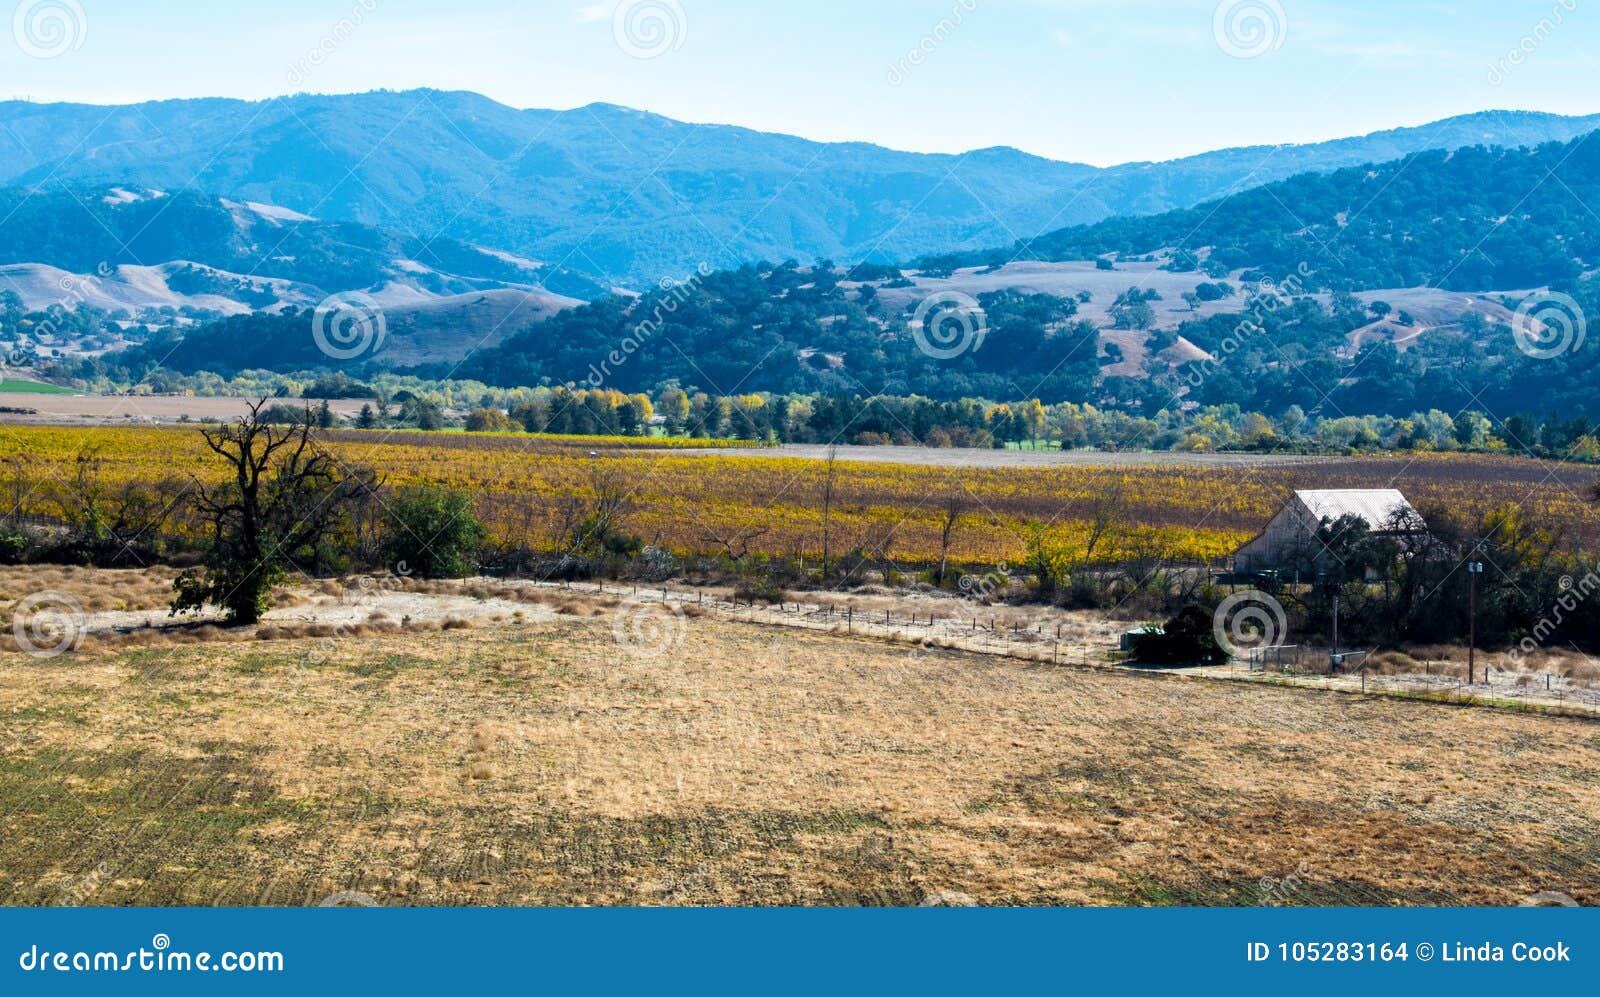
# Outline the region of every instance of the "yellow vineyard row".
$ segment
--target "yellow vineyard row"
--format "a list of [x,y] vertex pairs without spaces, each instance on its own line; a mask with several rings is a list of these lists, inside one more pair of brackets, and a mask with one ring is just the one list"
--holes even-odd
[[[826,527],[834,554],[858,548],[875,557],[920,564],[938,559],[947,505],[953,500],[960,511],[949,549],[952,557],[967,564],[1019,563],[1040,532],[1058,558],[1107,557],[1209,559],[1224,556],[1250,537],[1294,488],[1399,487],[1421,508],[1440,507],[1467,519],[1508,502],[1570,538],[1593,539],[1597,518],[1584,493],[1594,472],[1512,458],[1453,455],[1357,458],[1251,466],[1226,465],[1182,457],[1147,466],[1077,464],[1054,467],[959,467],[853,462],[846,447],[834,475],[827,517],[828,470],[821,461],[754,455],[710,455],[658,449],[644,440],[587,450],[568,442],[525,437],[341,433],[323,444],[343,462],[370,467],[391,487],[427,481],[469,492],[497,543],[546,548],[597,491],[612,489],[627,497],[624,528],[652,544],[683,554],[739,553],[818,557]],[[108,486],[164,481],[175,490],[192,479],[214,480],[221,472],[194,428],[85,428],[0,426],[5,500],[27,513],[52,516],[84,457]]]

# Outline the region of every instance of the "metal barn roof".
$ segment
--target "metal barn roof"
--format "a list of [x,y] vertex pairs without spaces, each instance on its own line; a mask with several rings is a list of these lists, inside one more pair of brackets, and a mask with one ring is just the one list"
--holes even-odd
[[1398,513],[1416,515],[1416,511],[1400,491],[1395,489],[1344,489],[1340,490],[1303,490],[1295,492],[1295,496],[1316,519],[1336,520],[1345,515],[1358,516],[1366,522],[1369,528],[1377,530],[1392,522]]

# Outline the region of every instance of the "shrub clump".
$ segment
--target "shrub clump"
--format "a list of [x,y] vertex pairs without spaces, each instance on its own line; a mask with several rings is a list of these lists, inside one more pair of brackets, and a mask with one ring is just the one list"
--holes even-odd
[[1200,605],[1192,604],[1183,608],[1160,629],[1149,629],[1134,636],[1132,650],[1136,660],[1143,663],[1162,665],[1201,664],[1221,664],[1230,656],[1215,638],[1213,613]]
[[385,557],[396,571],[420,578],[463,578],[477,573],[477,555],[488,536],[487,528],[473,513],[470,496],[437,486],[424,484],[404,487],[396,492],[386,509]]

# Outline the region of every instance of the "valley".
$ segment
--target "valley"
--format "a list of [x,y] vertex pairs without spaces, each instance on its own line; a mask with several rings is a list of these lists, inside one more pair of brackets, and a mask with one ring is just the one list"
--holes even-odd
[[[888,5],[791,11],[657,1],[491,12],[362,3],[308,39],[279,11],[218,9],[157,37],[216,95],[160,99],[168,60],[130,59],[126,10],[96,7],[94,44],[51,49],[40,27],[70,26],[77,3],[17,10],[18,86],[77,98],[0,104],[0,907],[978,906],[1403,908],[1600,904],[1600,417],[1592,318],[1600,312],[1600,118],[1572,95],[1583,70],[1550,30],[1487,93],[1462,93],[1500,37],[1457,35],[1467,14],[1396,33],[1394,9],[1342,29],[1273,1],[1129,13],[1126,5],[956,5],[927,26]],[[100,51],[119,52],[138,73],[85,72]],[[1017,985],[985,955],[983,986]],[[1059,935],[1061,959],[1083,958],[1076,930]]]

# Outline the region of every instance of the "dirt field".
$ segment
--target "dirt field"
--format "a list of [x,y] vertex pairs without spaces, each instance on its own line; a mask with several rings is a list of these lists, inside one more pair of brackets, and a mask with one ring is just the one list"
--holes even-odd
[[[839,460],[866,463],[882,463],[955,468],[1051,468],[1060,467],[1111,468],[1134,467],[1221,468],[1284,467],[1336,462],[1338,458],[1274,454],[1148,452],[1109,452],[1092,450],[935,448],[908,446],[877,445],[873,446],[841,446],[836,449]],[[790,444],[737,449],[707,448],[692,451],[693,456],[725,456],[787,458],[826,460],[830,448],[820,445]]]
[[[7,729],[0,772],[0,902],[11,904],[312,904],[342,892],[383,904],[918,904],[930,898],[986,904],[1514,904],[1542,890],[1600,903],[1600,724],[1576,719],[1243,684],[1088,671],[740,622],[624,601],[619,609],[557,597],[520,615],[486,611],[470,629],[380,629],[361,636],[91,649],[47,660],[0,655],[0,713]],[[312,617],[318,592],[284,611]],[[132,582],[106,613],[140,600]]]
[[[88,425],[134,423],[172,423],[185,416],[194,421],[205,419],[229,420],[242,416],[253,399],[216,397],[83,395],[67,394],[56,395],[24,392],[0,392],[0,408],[31,410],[34,414],[7,413],[0,417],[0,422],[47,425]],[[362,399],[330,401],[331,410],[346,415],[354,415],[360,411]]]

